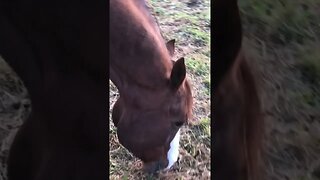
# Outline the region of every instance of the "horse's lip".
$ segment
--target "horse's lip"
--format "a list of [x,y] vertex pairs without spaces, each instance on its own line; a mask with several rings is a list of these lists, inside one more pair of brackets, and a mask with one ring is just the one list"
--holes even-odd
[[145,164],[144,172],[150,174],[157,174],[160,170],[167,171],[171,169],[171,168],[177,160],[178,159],[179,151],[180,128],[176,133],[174,137],[171,141],[170,143],[170,147],[167,153],[166,160],[162,159],[161,159],[158,161],[156,161],[148,163]]

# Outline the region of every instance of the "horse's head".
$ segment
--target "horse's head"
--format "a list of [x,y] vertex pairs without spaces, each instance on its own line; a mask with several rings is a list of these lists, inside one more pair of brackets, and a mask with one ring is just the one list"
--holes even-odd
[[[192,93],[188,82],[186,79],[186,69],[183,58],[171,63],[173,63],[171,73],[163,87],[152,89],[140,88],[132,87],[130,93],[135,94],[135,99],[128,100],[127,96],[121,94],[114,106],[112,116],[114,123],[117,127],[118,138],[121,143],[125,147],[144,162],[144,170],[147,172],[154,172],[160,169],[171,167],[178,157],[178,146],[180,136],[178,132],[182,125],[186,123],[191,114],[192,102]],[[170,40],[167,44],[168,53],[172,56],[174,51],[174,40]]]

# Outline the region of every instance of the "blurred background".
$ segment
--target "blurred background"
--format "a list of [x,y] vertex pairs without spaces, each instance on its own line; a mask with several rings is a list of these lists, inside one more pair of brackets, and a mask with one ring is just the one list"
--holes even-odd
[[243,23],[244,37],[243,45],[251,64],[254,65],[261,95],[265,116],[265,159],[266,180],[320,180],[320,0],[238,0]]

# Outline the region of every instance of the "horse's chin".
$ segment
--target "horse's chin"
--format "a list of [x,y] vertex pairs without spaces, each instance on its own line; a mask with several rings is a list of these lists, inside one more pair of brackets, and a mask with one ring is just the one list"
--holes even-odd
[[167,159],[163,159],[159,161],[151,162],[147,163],[143,163],[143,170],[145,173],[152,174],[156,173],[162,170],[166,171],[170,170],[170,169],[178,159],[179,153],[179,149],[180,133],[180,129],[179,129],[172,141],[170,143],[170,148],[167,153]]
[[178,159],[179,153],[179,149],[180,133],[180,129],[179,129],[172,141],[170,143],[170,148],[167,154],[167,158],[169,163],[168,162],[168,166],[164,169],[166,170],[169,170],[174,164]]

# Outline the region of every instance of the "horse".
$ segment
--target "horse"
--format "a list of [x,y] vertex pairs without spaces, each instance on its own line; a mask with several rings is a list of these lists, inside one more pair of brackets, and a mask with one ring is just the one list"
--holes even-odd
[[262,177],[260,168],[263,130],[263,120],[261,106],[255,78],[248,61],[245,56],[244,50],[242,47],[242,36],[241,21],[237,4],[237,0],[215,0],[213,8],[213,20],[214,24],[213,33],[213,76],[214,80],[213,91],[213,102],[214,106],[213,117],[213,170],[213,179],[236,180],[258,180]]
[[105,1],[78,1],[72,0],[68,1],[56,0],[43,1],[39,0],[18,0],[14,1],[0,0],[0,54],[22,80],[29,93],[32,104],[32,112],[17,133],[11,146],[8,159],[8,180],[86,180],[90,179],[103,180],[107,178],[107,113],[106,106],[107,102],[106,77],[108,57],[107,52],[107,5]]
[[118,141],[135,156],[142,160],[143,164],[143,170],[148,173],[154,173],[161,169],[169,169],[178,158],[178,151],[180,131],[181,126],[187,122],[191,118],[192,100],[192,96],[190,84],[186,78],[186,70],[184,58],[181,58],[176,61],[172,60],[175,48],[175,40],[171,40],[166,43],[155,20],[148,9],[144,0],[130,0],[124,1],[110,0],[110,15],[109,19],[110,27],[110,32],[109,48],[110,56],[109,61],[110,79],[118,89],[120,95],[113,107],[112,114],[112,118],[113,122],[117,128]]

